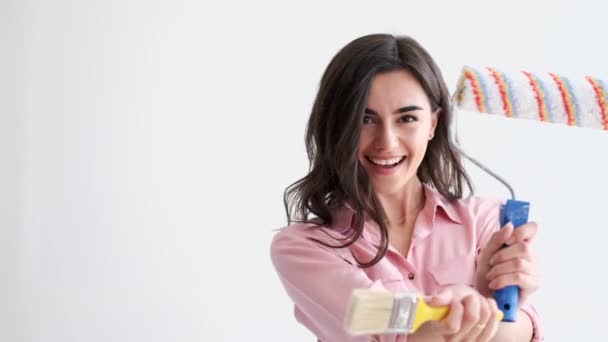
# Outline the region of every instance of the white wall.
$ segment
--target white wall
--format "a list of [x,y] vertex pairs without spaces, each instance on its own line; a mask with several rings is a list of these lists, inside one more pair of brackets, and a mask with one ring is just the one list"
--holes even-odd
[[[274,229],[284,225],[282,190],[306,172],[307,164],[303,142],[304,127],[322,71],[339,48],[356,37],[377,31],[413,35],[435,56],[452,88],[463,64],[606,76],[605,9],[586,1],[558,1],[497,3],[484,1],[465,1],[444,5],[437,2],[354,2],[292,3],[256,1],[202,3],[197,1],[25,1],[0,6],[2,35],[15,53],[1,56],[0,68],[10,75],[2,84],[0,187],[8,191],[0,191],[0,265],[3,269],[0,299],[9,298],[9,306],[0,305],[1,341],[65,342],[70,341],[311,341],[314,337],[295,322],[290,303],[270,264],[268,248]],[[460,120],[461,139],[467,150],[510,180],[522,198],[532,201],[532,216],[542,224],[537,245],[543,264],[544,285],[534,299],[545,320],[548,341],[599,340],[608,338],[603,326],[601,262],[605,257],[603,212],[608,166],[602,157],[608,145],[608,133],[462,113]],[[506,194],[505,190],[477,170],[471,168],[481,194]],[[23,301],[9,294],[21,290]],[[576,307],[588,316],[577,316]]]
[[22,213],[22,182],[23,130],[20,97],[22,93],[23,84],[21,75],[22,67],[21,61],[22,55],[21,40],[19,36],[20,26],[18,7],[14,1],[5,1],[0,3],[0,188],[0,341],[13,341],[22,340],[25,329],[25,312],[21,298],[23,288],[22,245],[22,235],[23,227],[21,223]]

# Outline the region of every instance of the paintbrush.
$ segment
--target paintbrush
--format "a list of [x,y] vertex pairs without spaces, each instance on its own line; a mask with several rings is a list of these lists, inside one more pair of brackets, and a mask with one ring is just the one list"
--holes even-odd
[[[399,333],[410,334],[416,332],[425,322],[442,320],[449,314],[449,306],[430,306],[419,293],[414,291],[406,291],[393,293],[379,290],[361,289],[354,289],[351,295],[345,319],[345,330],[352,335],[365,335]],[[498,311],[498,321],[503,320],[503,313]]]

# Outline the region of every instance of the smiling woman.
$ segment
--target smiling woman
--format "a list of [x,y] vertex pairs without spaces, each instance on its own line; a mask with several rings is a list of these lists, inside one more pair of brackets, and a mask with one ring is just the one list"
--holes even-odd
[[[340,50],[330,63],[322,78],[307,127],[306,143],[310,164],[310,173],[287,188],[285,198],[289,226],[279,232],[273,240],[271,248],[272,260],[285,289],[294,302],[296,318],[322,341],[365,341],[373,339],[385,341],[455,339],[486,341],[490,339],[525,340],[542,338],[538,315],[532,306],[522,302],[520,320],[511,325],[496,322],[497,306],[490,297],[493,290],[508,285],[518,285],[527,296],[539,286],[536,262],[529,245],[537,230],[534,223],[520,227],[515,233],[510,225],[500,230],[498,217],[500,201],[463,195],[472,186],[458,154],[448,138],[451,112],[450,97],[439,69],[429,54],[413,38],[376,34],[356,39]],[[432,304],[450,305],[450,315],[440,323],[428,324],[411,336],[390,334],[368,337],[351,337],[344,331],[343,322],[351,291],[357,288],[372,288],[386,291],[417,290],[432,297]],[[500,248],[508,239],[513,245],[501,252]]]
[[[377,75],[371,83],[358,147],[359,153],[359,159],[366,171],[372,186],[379,195],[401,197],[408,193],[413,193],[414,187],[421,187],[417,182],[410,182],[424,158],[428,143],[432,138],[437,125],[439,107],[432,111],[430,103],[418,81],[406,70],[397,70]],[[402,191],[409,187],[411,191]]]

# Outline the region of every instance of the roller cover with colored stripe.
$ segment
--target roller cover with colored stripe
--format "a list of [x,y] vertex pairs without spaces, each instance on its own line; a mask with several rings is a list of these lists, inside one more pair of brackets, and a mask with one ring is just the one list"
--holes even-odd
[[522,118],[589,128],[608,130],[608,82],[592,76],[577,78],[570,78],[554,73],[534,73],[526,71],[506,72],[491,67],[483,68],[475,68],[467,66],[462,70],[456,91],[456,106],[463,110],[474,111],[516,118]]

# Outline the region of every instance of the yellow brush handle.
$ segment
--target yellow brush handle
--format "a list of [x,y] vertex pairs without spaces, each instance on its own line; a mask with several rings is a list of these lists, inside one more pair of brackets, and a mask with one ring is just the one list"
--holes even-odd
[[[418,330],[418,329],[423,323],[434,320],[442,320],[448,315],[449,311],[449,306],[431,306],[426,303],[422,297],[419,297],[419,302],[417,306],[416,312],[412,328],[412,333]],[[499,310],[497,320],[502,321],[504,315],[502,311]]]

